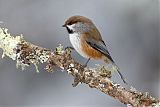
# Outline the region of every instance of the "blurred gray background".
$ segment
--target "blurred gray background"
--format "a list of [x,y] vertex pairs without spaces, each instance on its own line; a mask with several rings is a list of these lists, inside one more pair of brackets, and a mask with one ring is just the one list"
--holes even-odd
[[[66,29],[62,28],[61,26],[68,17],[75,15],[82,15],[92,19],[95,24],[98,28],[104,40],[107,44],[110,52],[113,58],[130,84],[134,87],[143,92],[148,92],[155,97],[160,97],[160,67],[159,44],[160,38],[159,40],[158,17],[159,12],[158,5],[159,0],[0,0],[0,21],[4,21],[0,26],[8,28],[10,33],[16,35],[23,34],[25,39],[35,44],[46,48],[53,49],[60,43],[65,46],[71,46]],[[95,89],[91,89],[86,84],[82,84],[75,88],[72,87],[73,78],[65,72],[61,72],[58,68],[54,73],[47,73],[44,69],[45,65],[39,65],[40,73],[36,73],[35,67],[32,66],[23,71],[16,69],[16,63],[8,58],[0,59],[0,107],[27,106],[45,106],[59,107],[63,106],[74,107],[125,107],[125,106],[112,98],[102,93]],[[73,56],[75,59],[83,64],[86,60],[75,52],[73,52]],[[112,79],[119,83],[123,84],[117,73],[115,73]],[[91,67],[98,63],[103,63],[101,62],[92,60],[89,65]],[[1,50],[0,54],[2,54]]]

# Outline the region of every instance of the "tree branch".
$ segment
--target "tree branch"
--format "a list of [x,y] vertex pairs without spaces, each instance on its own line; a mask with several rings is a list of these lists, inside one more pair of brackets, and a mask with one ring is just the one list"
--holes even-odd
[[53,68],[56,66],[66,71],[74,77],[74,81],[73,86],[77,86],[80,83],[84,83],[88,84],[90,88],[95,88],[108,95],[120,101],[121,103],[135,107],[159,107],[160,105],[160,101],[157,99],[152,97],[147,93],[143,93],[136,90],[132,88],[133,89],[128,89],[128,90],[118,84],[117,84],[110,80],[112,71],[108,69],[103,66],[99,66],[95,68],[91,68],[85,67],[85,68],[79,63],[74,60],[71,56],[71,50],[69,49],[64,50],[62,46],[60,45],[57,47],[55,51],[53,51],[35,45],[24,40],[23,36],[16,36],[14,37],[10,35],[7,31],[7,29],[1,28],[0,29],[0,48],[2,48],[3,52],[3,53],[2,57],[7,56],[12,59],[17,61],[17,65],[16,63],[17,68],[21,68],[23,70],[28,66],[31,64],[34,64],[36,68],[36,71],[39,72],[38,69],[38,64],[41,63],[46,63],[46,69],[49,73],[50,72],[55,69]]

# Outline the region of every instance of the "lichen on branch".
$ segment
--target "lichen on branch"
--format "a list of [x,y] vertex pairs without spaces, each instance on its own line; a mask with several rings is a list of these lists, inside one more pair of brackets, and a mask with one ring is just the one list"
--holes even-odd
[[91,68],[82,66],[82,65],[74,60],[71,56],[71,50],[69,49],[64,50],[62,45],[60,45],[54,50],[56,51],[52,51],[48,49],[37,46],[29,42],[25,41],[22,35],[18,36],[12,36],[6,31],[8,30],[4,28],[0,28],[0,47],[3,51],[3,53],[2,57],[7,56],[13,60],[16,60],[17,64],[17,68],[25,69],[25,67],[31,65],[29,64],[34,64],[36,68],[36,71],[39,72],[38,68],[38,64],[41,63],[46,63],[46,69],[49,73],[50,72],[55,69],[54,68],[55,66],[60,68],[64,70],[70,74],[74,77],[74,81],[73,86],[77,86],[80,83],[84,83],[88,84],[90,88],[95,88],[108,95],[118,100],[122,103],[128,105],[126,106],[141,107],[159,107],[160,105],[160,101],[157,99],[151,96],[147,93],[148,94],[144,93],[138,91],[133,88],[128,90],[116,83],[110,80],[112,72],[108,69],[106,67],[102,66],[101,65],[95,68]]
[[23,71],[25,68],[25,67],[30,65],[31,63],[35,65],[37,73],[38,71],[39,73],[38,68],[37,64],[39,64],[39,62],[43,63],[47,61],[49,57],[50,51],[50,50],[37,46],[25,41],[22,35],[13,37],[14,36],[11,36],[8,32],[7,33],[8,29],[0,28],[0,48],[2,48],[3,52],[2,59],[5,56],[7,56],[12,59],[17,61],[17,65],[16,63],[17,68],[21,68]]

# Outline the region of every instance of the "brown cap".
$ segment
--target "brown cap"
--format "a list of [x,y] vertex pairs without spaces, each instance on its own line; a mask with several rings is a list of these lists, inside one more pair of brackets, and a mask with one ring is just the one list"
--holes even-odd
[[67,25],[71,25],[77,23],[77,22],[88,23],[92,23],[93,24],[91,20],[83,16],[75,15],[77,16],[73,16],[66,20],[64,25],[62,26],[65,27]]

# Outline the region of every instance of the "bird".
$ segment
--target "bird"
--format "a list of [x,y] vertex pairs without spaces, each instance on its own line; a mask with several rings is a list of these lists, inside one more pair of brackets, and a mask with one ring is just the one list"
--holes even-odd
[[118,67],[115,63],[110,54],[104,41],[103,40],[101,35],[99,31],[95,25],[92,21],[92,20],[84,16],[76,15],[74,16],[72,16],[67,19],[62,27],[65,27],[67,30],[69,34],[69,38],[72,45],[75,50],[83,57],[88,59],[85,64],[86,66],[90,59],[101,60],[102,60],[107,64],[111,64],[112,66],[112,68],[116,69],[116,70],[120,76],[123,81],[123,82],[127,84],[124,77],[121,72],[120,72]]

